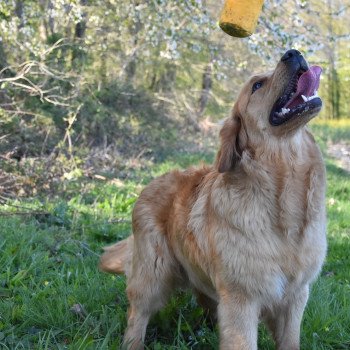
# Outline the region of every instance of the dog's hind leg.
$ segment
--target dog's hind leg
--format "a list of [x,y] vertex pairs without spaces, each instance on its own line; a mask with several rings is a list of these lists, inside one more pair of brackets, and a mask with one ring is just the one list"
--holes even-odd
[[[179,269],[175,260],[169,249],[166,237],[162,232],[139,232],[134,235],[134,243],[132,265],[131,273],[127,280],[127,295],[129,300],[128,321],[127,329],[124,338],[123,349],[134,350],[143,349],[143,344],[147,325],[150,317],[163,306],[168,300],[174,288],[174,284],[177,279]],[[144,227],[142,231],[146,231]]]
[[216,301],[209,297],[204,294],[198,290],[195,289],[194,292],[195,295],[197,300],[197,303],[203,308],[205,316],[212,325],[215,325],[217,321],[217,308],[218,304]]

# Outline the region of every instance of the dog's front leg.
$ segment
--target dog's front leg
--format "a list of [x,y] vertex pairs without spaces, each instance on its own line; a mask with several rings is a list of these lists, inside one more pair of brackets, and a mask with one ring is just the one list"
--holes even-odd
[[218,308],[218,312],[220,335],[220,350],[257,350],[257,339],[258,317],[259,312],[257,302],[249,300],[249,299],[240,293],[232,292],[226,290],[221,293]]
[[266,319],[268,325],[276,342],[277,350],[300,350],[300,328],[304,309],[308,299],[309,291],[309,286],[307,285],[290,295],[287,294],[282,304],[274,309],[272,314],[271,312]]

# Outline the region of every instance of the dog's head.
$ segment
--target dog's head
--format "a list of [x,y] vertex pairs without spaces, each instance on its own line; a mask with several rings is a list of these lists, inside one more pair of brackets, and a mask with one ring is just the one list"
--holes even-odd
[[217,168],[219,172],[229,171],[240,158],[244,149],[257,147],[261,143],[273,139],[279,142],[291,137],[310,120],[318,114],[322,106],[322,102],[317,93],[322,69],[317,66],[309,66],[299,51],[295,50],[289,50],[284,54],[273,72],[253,76],[244,86],[233,109],[232,116],[225,123],[220,133],[221,139],[221,146],[217,159]]

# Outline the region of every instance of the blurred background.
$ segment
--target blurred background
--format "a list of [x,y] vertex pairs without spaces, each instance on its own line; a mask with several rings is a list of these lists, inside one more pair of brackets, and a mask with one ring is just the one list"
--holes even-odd
[[216,123],[227,116],[243,82],[252,74],[272,68],[287,49],[296,48],[303,52],[311,63],[321,65],[323,70],[320,92],[325,104],[319,120],[343,120],[350,117],[350,31],[348,23],[350,16],[350,2],[337,0],[306,1],[300,0],[278,1],[266,1],[255,35],[247,39],[232,38],[219,29],[218,19],[224,1],[210,0],[27,0],[7,0],[0,3],[0,151],[3,171],[18,171],[18,163],[26,159],[26,173],[34,181],[42,169],[46,178],[49,171],[57,175],[78,176],[83,171],[120,172],[127,161],[145,159],[162,160],[172,151],[189,151],[203,148],[215,151],[217,130]]

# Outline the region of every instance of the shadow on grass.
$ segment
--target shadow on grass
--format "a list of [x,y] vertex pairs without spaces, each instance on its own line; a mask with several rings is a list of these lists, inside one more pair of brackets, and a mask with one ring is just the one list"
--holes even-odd
[[350,182],[350,173],[344,169],[329,161],[326,161],[326,168],[327,172],[337,176],[343,179],[349,180]]

